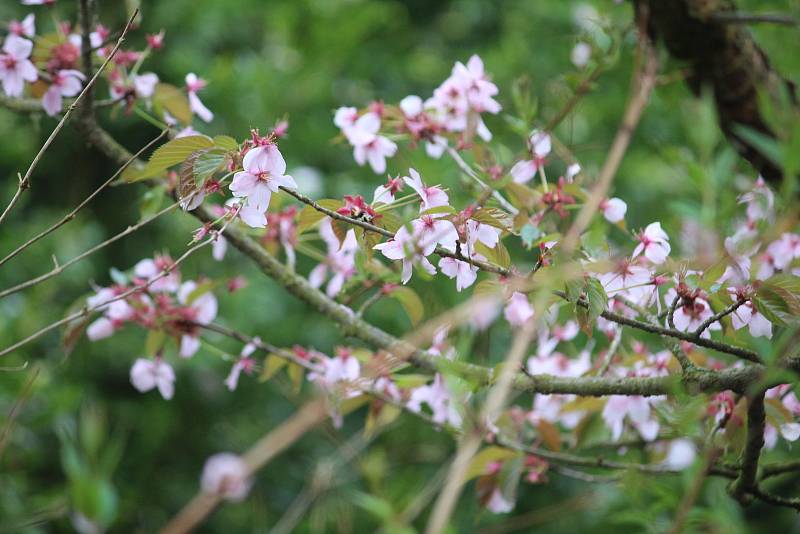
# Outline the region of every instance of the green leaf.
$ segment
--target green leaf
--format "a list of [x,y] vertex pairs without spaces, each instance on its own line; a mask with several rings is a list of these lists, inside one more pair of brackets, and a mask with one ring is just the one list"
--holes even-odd
[[780,143],[775,139],[767,135],[752,128],[739,124],[733,124],[733,132],[740,137],[747,143],[755,148],[760,154],[779,166],[783,166],[783,153]]
[[173,85],[164,83],[158,83],[155,88],[152,99],[153,105],[157,115],[162,116],[165,111],[171,115],[181,123],[187,125],[192,122],[192,113],[187,95],[179,88]]
[[414,290],[408,287],[401,286],[394,289],[389,296],[399,301],[407,313],[412,324],[415,325],[420,322],[424,315],[424,307],[422,301]]
[[486,474],[489,464],[500,461],[504,461],[522,455],[519,452],[509,449],[496,446],[490,446],[485,448],[475,455],[468,469],[464,480],[467,481],[482,475]]
[[594,278],[588,278],[584,287],[591,317],[593,319],[600,315],[606,308],[608,301],[608,297],[602,285],[598,279]]
[[158,148],[153,154],[145,167],[140,170],[133,170],[129,173],[124,173],[123,178],[126,182],[130,183],[157,176],[161,174],[168,168],[174,165],[182,163],[191,155],[195,152],[212,147],[214,142],[206,136],[198,135],[183,137],[171,140]]
[[523,243],[526,247],[530,249],[533,245],[535,240],[541,236],[541,231],[536,227],[529,223],[527,223],[521,228],[520,235],[521,239]]
[[259,381],[264,382],[269,380],[277,374],[277,372],[287,364],[287,360],[274,354],[269,354],[264,361],[263,370],[259,377]]
[[474,213],[471,218],[477,221],[503,230],[510,231],[513,229],[513,220],[511,216],[502,210],[495,208],[481,208]]
[[157,330],[149,330],[145,343],[144,350],[145,354],[155,356],[162,350],[166,337],[166,331],[159,329]]
[[206,150],[200,151],[194,160],[193,170],[195,181],[198,186],[202,185],[206,180],[214,175],[217,171],[221,170],[229,156],[229,152],[220,148],[211,148]]
[[[300,212],[297,219],[297,231],[298,235],[304,232],[314,226],[325,217],[328,216],[313,207],[306,205]],[[340,200],[332,199],[323,199],[316,201],[319,205],[327,209],[334,211],[342,206],[342,202]]]
[[218,135],[213,138],[215,146],[224,150],[228,152],[237,152],[239,149],[239,145],[237,141],[232,137],[225,135]]

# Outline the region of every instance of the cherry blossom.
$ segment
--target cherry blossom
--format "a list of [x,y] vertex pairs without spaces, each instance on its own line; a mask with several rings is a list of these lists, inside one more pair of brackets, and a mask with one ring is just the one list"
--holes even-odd
[[420,212],[424,212],[437,207],[449,206],[449,200],[448,196],[441,188],[434,186],[429,187],[424,184],[418,172],[414,168],[409,168],[409,176],[404,176],[403,179],[420,197],[422,201],[420,208]]
[[695,445],[691,440],[684,438],[680,438],[671,441],[668,450],[667,455],[663,462],[664,465],[672,469],[679,470],[685,469],[692,465],[697,455],[697,449]]
[[[752,301],[747,301],[733,312],[731,315],[732,326],[736,331],[746,326],[753,337],[765,337],[769,339],[772,337],[772,323],[765,318],[763,314],[759,313],[756,307]],[[735,301],[739,299],[736,289],[728,288],[732,293],[732,297]]]
[[612,432],[612,439],[617,442],[623,433],[624,421],[627,417],[633,426],[644,440],[651,441],[656,439],[660,426],[657,420],[652,416],[650,401],[647,397],[637,396],[612,395],[608,399],[602,412],[603,419]]
[[515,503],[510,500],[505,498],[499,488],[495,488],[492,492],[490,497],[486,504],[486,509],[495,514],[509,513],[513,510]]
[[609,297],[622,296],[638,304],[646,305],[653,295],[653,288],[650,284],[653,278],[651,270],[635,262],[625,259],[617,262],[615,270],[600,274],[598,278]]
[[275,144],[267,144],[250,149],[245,155],[243,161],[243,170],[236,173],[229,188],[235,196],[246,199],[246,203],[240,215],[247,224],[253,227],[261,227],[266,226],[266,220],[260,226],[261,219],[253,216],[267,212],[272,192],[277,192],[281,186],[296,189],[297,185],[292,177],[284,174],[286,170],[286,162]]
[[156,86],[159,82],[158,76],[154,73],[150,72],[132,76],[133,85],[136,96],[143,99],[149,99],[154,95]]
[[422,404],[427,404],[432,413],[432,419],[434,423],[441,425],[446,423],[454,427],[460,427],[462,420],[461,416],[458,411],[449,391],[444,383],[442,376],[437,373],[432,384],[418,387],[413,390],[407,405],[409,409],[415,412],[420,412],[422,408]]
[[358,245],[353,228],[347,231],[344,241],[340,244],[338,237],[333,232],[330,219],[326,218],[320,226],[319,231],[328,248],[328,252],[325,260],[314,268],[309,275],[309,281],[313,287],[320,287],[324,282],[329,271],[333,274],[326,288],[326,293],[331,297],[338,295],[346,281],[356,274],[355,263],[355,255]]
[[42,104],[45,111],[49,116],[53,116],[59,113],[62,109],[62,97],[71,97],[80,93],[82,86],[81,82],[85,80],[85,76],[80,71],[74,70],[62,70],[52,74],[52,83],[42,98]]
[[[466,288],[470,287],[477,279],[478,267],[475,266],[465,261],[450,257],[443,257],[439,262],[439,268],[442,273],[451,279],[455,278],[457,291],[459,292]],[[475,254],[472,259],[486,260],[482,256]]]
[[582,69],[587,65],[592,55],[592,47],[588,43],[582,42],[576,43],[571,52],[570,58],[572,63],[577,67]]
[[[704,293],[700,292],[689,295],[686,294],[682,295],[679,305],[676,309],[673,316],[675,327],[679,330],[687,332],[693,332],[708,319],[714,315],[710,305],[704,297]],[[710,338],[710,330],[721,330],[720,322],[714,322],[700,335],[704,338]],[[666,302],[671,303],[678,293],[672,287],[665,295]]]
[[534,316],[534,310],[525,294],[518,292],[513,292],[505,308],[504,315],[507,321],[513,326],[519,327],[523,325]]
[[255,360],[250,357],[256,350],[261,341],[259,337],[255,337],[252,341],[248,343],[243,347],[239,357],[233,365],[229,374],[225,380],[225,384],[229,391],[233,391],[237,388],[240,375],[243,371],[248,374],[252,373],[255,368]]
[[446,324],[436,329],[431,340],[431,345],[427,350],[428,353],[438,356],[442,356],[451,361],[455,356],[455,351],[454,347],[450,346],[447,340],[451,326]]
[[393,239],[386,242],[375,245],[373,248],[382,252],[385,257],[392,260],[402,260],[402,270],[401,281],[404,285],[409,281],[412,275],[413,265],[417,264],[427,272],[433,276],[436,272],[436,268],[427,260],[426,256],[433,252],[437,242],[420,243],[417,235],[412,235],[404,225],[396,233]]
[[240,502],[247,496],[252,485],[249,468],[240,457],[232,453],[217,453],[206,460],[201,477],[201,488],[204,493],[216,496],[231,502]]
[[386,158],[394,156],[397,150],[396,143],[379,134],[381,123],[378,113],[371,111],[357,118],[357,112],[352,108],[340,108],[336,113],[334,121],[336,125],[340,127],[354,150],[354,158],[358,165],[362,166],[368,162],[375,173],[380,174],[386,171]]
[[643,253],[645,257],[655,264],[660,264],[665,261],[671,250],[669,243],[669,236],[662,230],[660,222],[654,222],[649,225],[639,234],[638,238],[640,242],[634,250],[633,255],[634,258]]
[[[168,256],[157,256],[152,259],[144,259],[140,261],[135,265],[133,270],[135,277],[147,282],[154,280],[149,286],[150,291],[163,292],[173,292],[177,291],[180,283],[180,273],[174,269],[174,261]],[[162,276],[164,271],[169,271],[166,276]]]
[[396,196],[403,188],[403,181],[399,176],[394,178],[389,178],[386,184],[378,186],[374,191],[373,204],[380,202],[386,204],[391,204],[396,200]]
[[528,140],[529,148],[533,159],[519,161],[511,168],[510,173],[515,183],[528,183],[544,165],[544,160],[551,150],[551,142],[550,135],[545,132],[534,130],[531,134]]
[[38,78],[38,73],[33,63],[29,60],[33,47],[32,41],[23,38],[15,34],[9,34],[6,38],[0,56],[0,77],[4,91],[8,97],[22,97],[25,82],[35,82]]
[[172,367],[160,358],[152,360],[142,358],[138,358],[132,367],[130,373],[130,379],[133,386],[140,392],[144,393],[156,388],[165,400],[171,399],[174,393],[174,387],[175,375]]
[[211,122],[213,119],[213,114],[202,102],[197,95],[199,91],[206,87],[206,81],[198,77],[193,73],[188,73],[185,78],[186,87],[191,111],[205,122]]
[[[196,294],[202,288],[194,281],[185,281],[179,288],[177,292],[178,302],[183,305],[182,316],[183,320],[203,325],[211,323],[216,317],[218,309],[217,299],[212,292],[206,291]],[[196,353],[200,346],[198,335],[184,334],[181,338],[179,354],[183,357],[190,357]]]
[[612,223],[616,223],[624,219],[627,208],[627,204],[617,197],[609,199],[605,199],[601,202],[599,207],[602,211],[605,218]]
[[8,25],[9,32],[21,37],[33,38],[35,35],[35,14],[30,13],[20,21],[14,20],[10,21]]

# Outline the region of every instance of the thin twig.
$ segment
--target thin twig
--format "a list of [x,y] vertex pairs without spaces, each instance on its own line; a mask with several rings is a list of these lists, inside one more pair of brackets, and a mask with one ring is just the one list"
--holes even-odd
[[798,21],[790,15],[778,14],[764,14],[726,11],[721,11],[712,14],[710,18],[715,21],[731,24],[742,24],[765,23],[789,26],[798,26]]
[[746,303],[747,299],[742,300],[738,300],[720,312],[713,315],[700,324],[693,334],[695,336],[700,337],[702,333],[714,323],[719,321],[723,318],[735,312],[740,307]]
[[4,221],[8,214],[17,202],[22,191],[28,188],[30,184],[30,177],[45,153],[66,123],[72,113],[84,97],[91,89],[94,84],[117,52],[124,41],[126,35],[138,13],[138,9],[135,9],[133,14],[129,19],[120,36],[115,46],[108,55],[101,66],[86,84],[83,89],[76,98],[69,106],[61,119],[32,161],[25,174],[20,181],[20,188],[9,205],[0,216],[0,225]]
[[[328,411],[324,400],[315,400],[310,402],[279,426],[269,432],[248,450],[242,457],[250,475],[257,471],[295,442],[307,432],[328,417]],[[221,497],[200,492],[177,514],[173,517],[161,531],[162,534],[182,534],[190,531],[201,523],[205,518],[220,503]]]
[[74,219],[78,212],[84,208],[89,202],[116,179],[132,163],[138,159],[138,157],[150,148],[167,134],[169,130],[163,130],[161,134],[151,141],[130,158],[107,180],[102,184],[92,193],[60,220],[48,228],[28,240],[6,256],[0,262],[0,267],[18,254],[38,241]]
[[30,395],[34,384],[41,370],[41,366],[37,364],[31,371],[30,375],[24,384],[20,393],[17,397],[9,413],[2,431],[0,434],[0,458],[1,458],[8,441],[17,416]]
[[[280,189],[292,196],[301,202],[330,217],[381,235],[390,239],[394,238],[394,234],[386,229],[381,228],[366,221],[355,219],[326,208],[315,201],[301,194],[295,190],[280,186]],[[508,270],[481,260],[474,259],[457,252],[450,251],[438,245],[434,251],[434,253],[441,257],[448,257],[460,260],[488,272],[504,275],[506,276],[510,274]]]
[[485,189],[487,190],[491,190],[492,197],[506,210],[513,215],[517,215],[519,210],[503,197],[501,193],[487,185],[467,163],[463,159],[458,152],[454,148],[447,146],[447,152],[464,174],[468,176]]
[[0,299],[38,284],[58,275],[63,271],[69,267],[111,244],[136,231],[154,220],[179,206],[179,202],[176,202],[134,225],[128,227],[121,232],[91,248],[62,264],[57,264],[52,270],[48,272],[2,291],[0,291]]

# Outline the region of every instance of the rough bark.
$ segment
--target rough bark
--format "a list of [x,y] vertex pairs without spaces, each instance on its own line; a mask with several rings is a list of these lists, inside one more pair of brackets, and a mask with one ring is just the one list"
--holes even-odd
[[723,15],[737,11],[733,0],[634,0],[637,10],[647,12],[647,30],[652,40],[662,42],[673,57],[688,64],[687,84],[696,95],[706,87],[710,89],[715,101],[721,129],[743,157],[767,180],[774,183],[780,181],[783,174],[781,168],[765,157],[754,147],[736,133],[734,125],[742,125],[774,138],[777,134],[771,130],[759,109],[758,92],[763,89],[776,98],[783,85],[795,99],[795,85],[779,75],[771,66],[767,56],[744,25],[732,22]]

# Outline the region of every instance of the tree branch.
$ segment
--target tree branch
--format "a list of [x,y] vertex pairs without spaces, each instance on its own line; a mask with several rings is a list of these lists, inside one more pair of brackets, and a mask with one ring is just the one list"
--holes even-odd
[[764,443],[765,417],[764,394],[763,391],[750,398],[747,419],[747,439],[741,457],[741,468],[739,476],[732,484],[730,490],[731,495],[743,504],[748,503],[752,498],[752,494],[757,488],[757,482],[758,464]]

